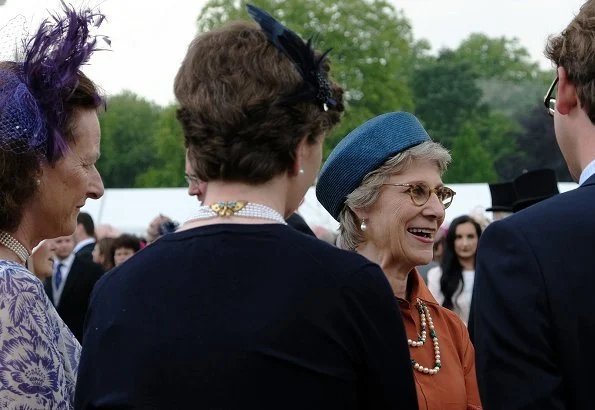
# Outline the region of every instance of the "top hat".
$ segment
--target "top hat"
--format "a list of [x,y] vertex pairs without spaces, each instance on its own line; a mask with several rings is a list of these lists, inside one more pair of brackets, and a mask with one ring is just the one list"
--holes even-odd
[[555,195],[559,194],[558,186],[556,176],[554,170],[550,169],[540,169],[528,172],[521,175],[514,180],[514,185],[517,195],[517,201],[515,201],[512,208],[515,213],[530,206],[549,198]]
[[505,182],[503,183],[495,183],[489,184],[489,188],[491,193],[492,202],[492,206],[485,211],[492,212],[513,212],[513,205],[517,198],[515,187],[513,182]]

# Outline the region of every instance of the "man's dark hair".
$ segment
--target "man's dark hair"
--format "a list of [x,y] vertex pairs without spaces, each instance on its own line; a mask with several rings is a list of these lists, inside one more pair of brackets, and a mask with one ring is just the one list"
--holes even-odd
[[89,213],[84,212],[80,212],[78,216],[77,217],[77,225],[82,224],[85,230],[86,234],[92,237],[95,237],[95,228],[94,223],[92,218]]

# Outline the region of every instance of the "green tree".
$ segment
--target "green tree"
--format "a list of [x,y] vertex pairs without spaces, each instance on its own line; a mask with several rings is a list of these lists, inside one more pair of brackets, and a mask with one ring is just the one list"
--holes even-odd
[[[409,71],[413,54],[412,48],[414,44],[410,22],[387,0],[315,0],[311,1],[295,0],[256,0],[254,4],[266,10],[305,38],[314,36],[316,47],[321,50],[331,48],[332,74],[347,91],[347,113],[342,123],[326,140],[325,155],[351,130],[372,117],[389,111],[413,109],[413,100],[408,84]],[[246,0],[210,0],[204,7],[198,19],[198,32],[210,30],[230,20],[250,18],[245,10]]]
[[552,79],[552,73],[541,70],[536,62],[531,60],[528,50],[522,46],[517,38],[510,38],[504,37],[492,38],[480,33],[473,33],[461,43],[455,51],[458,60],[469,64],[477,80],[477,84],[483,93],[481,103],[488,104],[491,108],[517,120],[532,109],[537,103],[541,101]]
[[101,157],[98,163],[98,168],[101,173],[106,187],[113,188],[123,188],[136,186],[135,182],[136,176],[148,170],[156,157],[151,142],[153,133],[158,122],[161,109],[156,105],[128,91],[122,93],[109,98],[106,112],[100,116],[100,121],[102,133],[101,152]]
[[164,109],[160,114],[160,118],[151,142],[154,152],[155,158],[154,162],[147,171],[137,176],[136,181],[136,186],[143,187],[167,187],[184,186],[184,162],[185,154],[182,129],[176,118],[176,114],[177,106],[173,105]]
[[548,75],[542,74],[538,78],[519,81],[502,80],[497,78],[489,79],[482,79],[478,81],[478,85],[482,92],[482,97],[481,102],[486,104],[492,109],[517,120],[528,112],[535,106],[541,103],[551,80]]
[[509,38],[505,37],[493,38],[481,33],[473,33],[467,39],[463,40],[457,49],[455,50],[458,57],[461,61],[469,63],[473,68],[474,73],[477,78],[487,78],[491,79],[496,78],[516,82],[529,79],[536,79],[539,75],[540,71],[537,63],[531,60],[528,50],[522,46],[517,38]]
[[493,110],[487,108],[479,110],[473,118],[467,123],[475,129],[480,139],[480,144],[490,155],[492,165],[501,160],[514,153],[517,152],[516,136],[521,128],[517,121],[512,118]]
[[429,58],[412,74],[411,85],[416,104],[415,113],[425,125],[432,137],[450,149],[464,122],[472,118],[480,105],[482,94],[476,83],[477,78],[470,63],[460,61],[452,50],[442,50],[437,58]]
[[495,180],[497,176],[494,166],[492,155],[486,149],[482,143],[481,138],[476,128],[473,124],[467,122],[462,125],[460,134],[456,138],[451,153],[453,161],[444,178],[448,183],[469,183],[491,181]]
[[542,168],[550,168],[555,170],[559,181],[573,181],[556,140],[553,119],[547,114],[543,104],[538,104],[521,118],[519,128],[514,135],[515,145],[519,147],[516,151],[496,162],[496,168],[503,179],[513,179],[524,171]]

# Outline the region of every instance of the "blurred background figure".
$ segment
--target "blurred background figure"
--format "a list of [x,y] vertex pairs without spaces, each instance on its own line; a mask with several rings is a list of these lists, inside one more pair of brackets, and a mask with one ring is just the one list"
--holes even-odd
[[444,307],[457,313],[464,323],[468,323],[474,283],[477,246],[482,230],[480,225],[475,219],[465,215],[454,219],[450,225],[444,243],[444,251],[440,265],[431,269],[428,273],[428,287],[437,301]]
[[492,206],[486,209],[487,212],[492,212],[493,216],[492,220],[495,221],[503,219],[513,213],[513,205],[517,198],[515,187],[513,182],[505,182],[503,183],[490,183],[489,187],[491,195]]
[[56,246],[53,240],[49,239],[50,240],[43,240],[38,246],[34,248],[30,257],[27,261],[27,268],[37,277],[43,282],[52,276]]
[[120,229],[118,229],[112,225],[108,224],[99,224],[95,230],[96,238],[97,242],[103,238],[116,238],[121,234],[119,230]]
[[337,235],[326,228],[322,226],[318,225],[317,225],[312,228],[312,230],[317,238],[332,245],[335,245],[337,239]]
[[286,220],[287,224],[293,228],[307,235],[315,237],[315,234],[307,223],[302,216],[298,213],[294,211]]
[[123,234],[115,239],[112,246],[113,257],[114,265],[119,266],[120,265],[130,258],[137,252],[141,249],[141,240],[137,237],[133,235],[127,234]]
[[514,213],[518,212],[535,204],[559,194],[558,183],[555,171],[551,169],[544,168],[526,172],[517,177],[513,182],[517,197],[517,199],[514,203],[512,209]]
[[80,212],[77,218],[77,225],[73,237],[75,245],[73,252],[75,255],[88,260],[92,260],[92,253],[95,246],[95,226],[91,215],[85,212]]
[[483,211],[484,210],[480,207],[476,207],[469,212],[468,216],[472,218],[479,225],[481,229],[481,231],[484,231],[492,221]]
[[45,281],[45,290],[60,316],[80,343],[82,340],[84,319],[86,314],[90,295],[95,284],[103,273],[103,267],[84,257],[80,257],[74,253],[74,241],[71,235],[53,239],[55,250],[54,268],[53,275]]
[[446,235],[448,231],[449,223],[444,221],[438,230],[437,230],[434,241],[433,250],[433,258],[431,262],[425,265],[419,266],[417,268],[424,281],[427,283],[428,279],[428,274],[429,270],[439,265],[442,258],[444,246],[444,240]]
[[[303,217],[299,214],[296,209],[290,216],[285,219],[288,225],[297,230],[301,232],[310,236],[316,236],[308,224]],[[304,203],[305,197],[300,201],[298,208]]]
[[205,193],[206,195],[207,184],[199,179],[196,175],[191,165],[192,161],[189,160],[189,155],[191,155],[188,150],[186,150],[185,161],[185,179],[188,185],[188,195],[197,197],[198,201],[202,203]]
[[115,267],[113,246],[114,244],[115,238],[105,237],[106,238],[99,239],[96,243],[92,254],[93,258],[93,262],[97,263],[103,267],[104,273]]
[[146,239],[148,245],[153,242],[165,234],[173,232],[178,228],[178,224],[170,218],[164,215],[160,214],[151,221],[147,230],[147,234]]

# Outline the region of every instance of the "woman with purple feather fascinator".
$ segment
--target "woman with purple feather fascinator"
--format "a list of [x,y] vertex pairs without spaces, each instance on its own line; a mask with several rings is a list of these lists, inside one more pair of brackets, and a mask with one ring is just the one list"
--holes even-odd
[[187,155],[187,172],[207,184],[195,217],[106,274],[94,291],[85,323],[86,329],[76,391],[75,409],[248,409],[271,410],[337,409],[346,410],[391,409],[417,409],[410,358],[402,321],[392,291],[380,268],[360,255],[333,247],[288,225],[285,221],[297,208],[320,170],[325,137],[340,121],[344,107],[342,87],[332,78],[330,58],[262,10],[251,6],[247,9],[255,22],[234,21],[197,36],[190,45],[173,84],[179,107],[177,115],[183,130]]
[[22,42],[22,50],[11,51],[12,61],[0,61],[0,408],[31,409],[73,409],[74,390],[81,348],[72,331],[82,327],[82,323],[64,323],[55,310],[66,281],[59,265],[46,287],[25,268],[32,249],[44,239],[70,235],[74,232],[78,213],[87,198],[97,199],[103,195],[103,185],[95,164],[99,156],[100,132],[97,112],[104,104],[96,87],[80,70],[98,46],[98,38],[90,31],[101,24],[104,16],[91,10],[76,10],[62,2],[63,10],[42,22],[35,34]]

